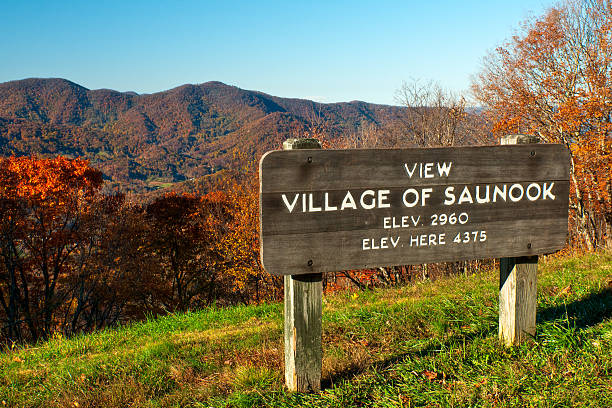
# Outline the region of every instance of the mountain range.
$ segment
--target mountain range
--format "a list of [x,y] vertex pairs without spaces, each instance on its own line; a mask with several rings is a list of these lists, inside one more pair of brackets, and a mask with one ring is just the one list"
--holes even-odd
[[256,158],[267,150],[279,148],[284,139],[315,133],[323,129],[332,139],[367,124],[377,125],[393,119],[402,108],[396,106],[378,105],[358,101],[324,104],[307,100],[276,97],[261,92],[245,90],[218,82],[208,82],[196,85],[187,84],[166,91],[150,94],[140,94],[103,89],[91,90],[65,79],[52,78],[48,79],[32,78],[0,83],[0,156],[36,155],[46,157],[59,155],[88,158],[93,166],[103,171],[108,185],[124,191],[151,191],[186,180],[206,176],[234,165],[237,152],[248,158]]

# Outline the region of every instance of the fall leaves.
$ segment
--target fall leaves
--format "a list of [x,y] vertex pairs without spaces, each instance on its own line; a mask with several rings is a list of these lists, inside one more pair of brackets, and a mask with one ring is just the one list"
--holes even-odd
[[45,159],[11,157],[0,161],[0,339],[15,341],[33,341],[50,337],[54,333],[70,334],[157,314],[202,307],[213,303],[224,305],[278,298],[283,284],[264,273],[259,262],[257,180],[251,174],[242,181],[228,179],[206,194],[165,194],[146,203],[128,199],[123,195],[105,195],[101,193],[102,175],[84,160],[63,158]]
[[[100,172],[89,167],[87,162],[79,159],[71,160],[59,157],[54,159],[12,158],[0,159],[0,260],[0,305],[5,316],[3,334],[11,339],[47,337],[55,328],[54,313],[69,296],[60,290],[70,268],[70,259],[80,239],[78,232],[82,223],[82,215],[90,209],[102,183],[102,176]],[[27,337],[24,332],[26,327],[28,332]]]
[[612,76],[612,8],[609,2],[601,0],[582,2],[566,2],[550,10],[542,17],[525,23],[523,31],[485,58],[483,69],[473,84],[474,95],[485,108],[494,130],[498,135],[521,133],[537,135],[546,142],[565,144],[571,152],[572,202],[571,210],[573,223],[571,233],[572,242],[590,249],[612,244]]
[[72,190],[77,190],[82,194],[90,196],[99,190],[102,184],[102,172],[89,167],[88,161],[78,159],[72,160],[59,156],[53,159],[38,159],[30,157],[8,158],[0,158],[0,169],[3,182],[0,188],[4,198],[21,199],[27,199],[33,204],[50,206],[63,204]]

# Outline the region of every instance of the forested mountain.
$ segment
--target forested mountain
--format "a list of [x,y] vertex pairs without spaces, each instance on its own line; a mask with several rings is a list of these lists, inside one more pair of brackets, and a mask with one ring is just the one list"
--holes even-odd
[[289,137],[301,136],[323,128],[330,137],[353,131],[362,125],[383,123],[392,119],[402,108],[354,101],[346,103],[321,104],[307,100],[280,98],[215,82],[182,86],[162,92],[142,95],[105,89],[91,90],[64,79],[31,79],[0,83],[0,156],[23,155],[85,157],[105,174],[108,185],[126,190],[141,191],[151,190],[173,183],[210,174],[232,165],[235,150],[242,152],[248,157],[255,157],[265,151],[279,146],[281,141]]

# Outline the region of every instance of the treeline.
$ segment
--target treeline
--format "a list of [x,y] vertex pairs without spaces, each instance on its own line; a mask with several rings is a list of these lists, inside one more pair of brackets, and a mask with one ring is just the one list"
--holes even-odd
[[202,194],[166,194],[145,203],[119,195],[101,194],[102,174],[80,159],[42,159],[22,157],[0,159],[0,336],[5,340],[22,342],[49,338],[55,331],[67,335],[158,314],[186,310],[216,303],[224,305],[279,298],[282,281],[262,272],[259,259],[256,179],[246,177],[224,182],[218,190]]

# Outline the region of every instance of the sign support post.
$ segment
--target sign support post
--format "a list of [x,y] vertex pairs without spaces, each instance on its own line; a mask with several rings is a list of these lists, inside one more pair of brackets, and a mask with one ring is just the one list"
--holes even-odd
[[[306,392],[319,392],[321,387],[322,357],[322,273],[284,275],[284,345],[285,367],[285,381],[289,391]],[[288,139],[283,144],[283,150],[308,149],[321,149],[321,143],[315,139]]]
[[[536,326],[537,280],[537,271],[538,255],[517,257],[500,258],[499,320],[499,339],[505,346],[517,345],[527,338],[535,336]],[[501,138],[501,145],[539,143],[539,138],[535,136],[523,135],[508,135]]]

